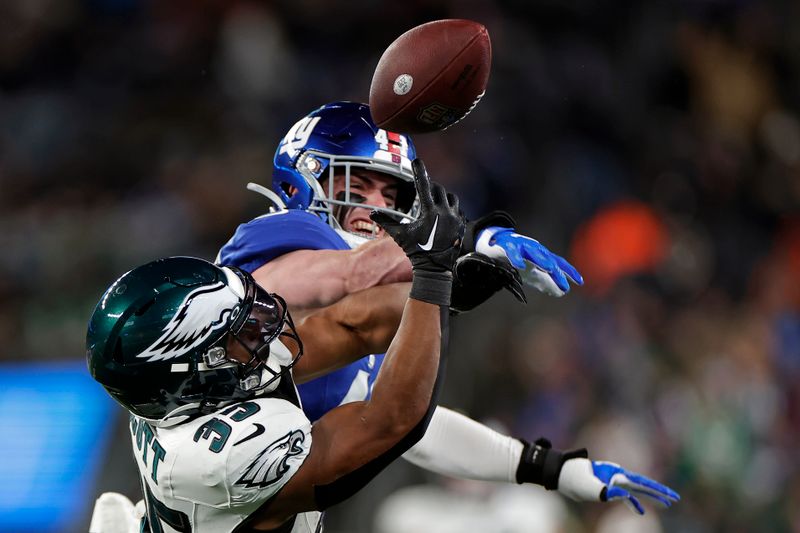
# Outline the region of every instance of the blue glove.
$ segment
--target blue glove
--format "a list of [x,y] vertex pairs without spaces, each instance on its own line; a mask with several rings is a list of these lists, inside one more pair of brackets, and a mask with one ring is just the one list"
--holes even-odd
[[645,496],[667,507],[680,500],[680,496],[670,488],[639,474],[628,471],[615,463],[600,461],[594,461],[584,458],[572,458],[563,463],[559,476],[558,491],[576,501],[614,501],[621,500],[634,512],[641,515],[646,512],[636,496]]
[[544,293],[553,296],[560,297],[570,291],[570,281],[575,284],[583,285],[583,277],[571,264],[561,257],[553,253],[535,239],[516,233],[513,228],[490,226],[480,231],[477,236],[474,249],[479,253],[495,258],[507,260],[513,266],[518,269],[525,284],[535,288]]

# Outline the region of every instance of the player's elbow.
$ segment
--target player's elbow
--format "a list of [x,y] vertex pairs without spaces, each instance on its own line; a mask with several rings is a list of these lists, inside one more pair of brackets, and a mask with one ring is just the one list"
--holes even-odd
[[404,399],[396,398],[391,405],[386,406],[379,415],[380,424],[377,430],[383,437],[398,441],[407,435],[417,426],[427,413],[429,406],[429,402],[424,401],[424,398],[417,397]]

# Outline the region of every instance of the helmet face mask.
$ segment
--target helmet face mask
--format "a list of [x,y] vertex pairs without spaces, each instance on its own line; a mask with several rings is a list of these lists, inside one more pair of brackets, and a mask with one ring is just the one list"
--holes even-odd
[[[313,203],[309,206],[308,210],[320,215],[334,227],[338,229],[344,229],[343,224],[347,213],[354,208],[360,208],[384,212],[398,219],[415,220],[418,214],[418,203],[416,199],[416,192],[413,181],[408,182],[405,177],[399,177],[395,173],[376,165],[354,161],[350,158],[345,162],[339,162],[336,157],[330,157],[325,178],[314,179],[314,192]],[[388,175],[397,178],[398,193],[394,208],[369,204],[365,202],[364,197],[352,190],[351,181],[354,169],[363,169]],[[339,194],[335,193],[337,178],[343,181],[343,189]]]
[[[236,364],[239,371],[240,385],[243,390],[253,392],[270,392],[274,391],[286,369],[292,367],[304,350],[285,302],[279,295],[268,293],[256,284],[252,307],[247,317],[236,330],[231,330],[222,340],[226,347],[215,346],[204,354],[207,365],[212,368],[232,363]],[[299,348],[297,355],[293,356],[278,341],[280,337],[292,338]]]
[[[174,257],[148,263],[124,275],[106,291],[93,313],[87,333],[87,364],[93,377],[104,386],[112,397],[134,414],[160,425],[169,425],[218,408],[234,401],[247,399],[274,391],[283,377],[302,354],[302,345],[282,298],[265,292],[246,272],[226,267],[222,268],[198,258]],[[293,338],[299,349],[295,356],[278,340],[282,336]]]
[[[341,213],[353,208],[377,209],[399,218],[414,219],[416,202],[411,161],[417,156],[412,140],[406,136],[380,129],[372,121],[368,106],[352,102],[336,102],[321,107],[296,123],[279,144],[274,158],[273,177],[273,189],[282,199],[288,208],[303,209],[318,215],[336,229],[343,229]],[[394,209],[366,204],[349,188],[353,169],[366,169],[396,178],[398,183],[398,198]],[[336,179],[343,180],[344,195],[333,195]]]

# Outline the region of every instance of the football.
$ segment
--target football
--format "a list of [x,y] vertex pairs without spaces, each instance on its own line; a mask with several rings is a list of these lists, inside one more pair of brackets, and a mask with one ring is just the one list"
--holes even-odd
[[411,134],[443,130],[464,118],[477,104],[485,91],[491,68],[491,44],[487,30],[481,23],[460,19],[446,19],[431,22],[415,27],[398,37],[383,53],[374,72],[370,89],[369,102],[373,119],[378,126],[387,130]]

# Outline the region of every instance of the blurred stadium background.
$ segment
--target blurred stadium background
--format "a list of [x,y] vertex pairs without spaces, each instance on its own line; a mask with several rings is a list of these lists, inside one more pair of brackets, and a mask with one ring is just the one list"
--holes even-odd
[[585,444],[594,457],[618,461],[679,489],[684,499],[675,508],[636,519],[622,506],[576,505],[537,488],[458,482],[426,474],[402,462],[394,465],[364,493],[328,514],[329,532],[800,532],[800,114],[800,3],[737,0],[615,1],[425,1],[398,2],[299,0],[264,3],[215,0],[6,0],[0,4],[0,347],[0,532],[85,532],[94,498],[103,491],[138,494],[122,411],[87,377],[83,360],[85,324],[101,292],[124,270],[162,255],[213,256],[238,224],[264,211],[262,198],[244,189],[248,180],[268,184],[273,147],[294,121],[322,103],[342,99],[366,101],[373,68],[387,43],[415,24],[441,18],[473,18],[489,27],[495,57],[487,94],[468,119],[444,133],[415,138],[433,176],[458,192],[469,216],[502,207],[516,216],[518,227],[574,262],[588,283],[559,301],[531,293],[526,307],[501,294],[484,311],[461,317],[453,327],[452,356],[443,404],[531,440],[545,434],[561,449]]

